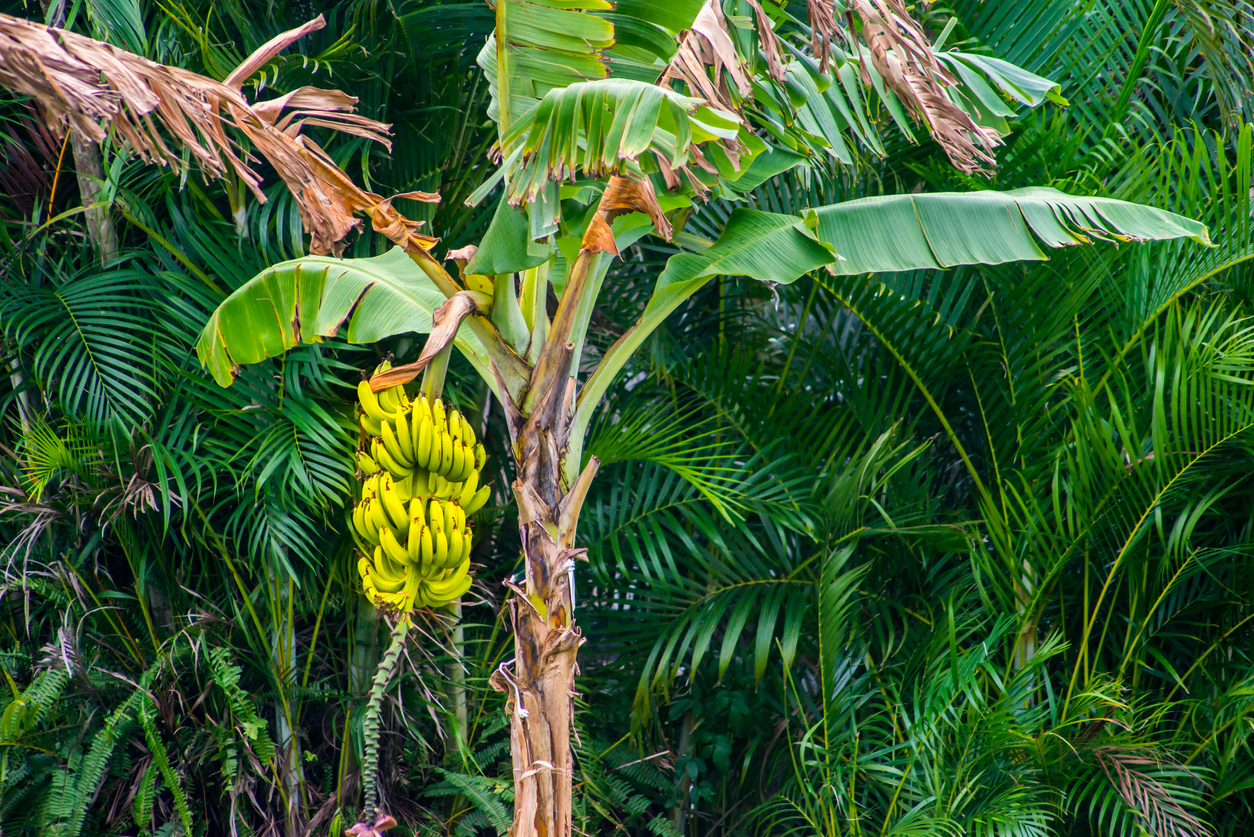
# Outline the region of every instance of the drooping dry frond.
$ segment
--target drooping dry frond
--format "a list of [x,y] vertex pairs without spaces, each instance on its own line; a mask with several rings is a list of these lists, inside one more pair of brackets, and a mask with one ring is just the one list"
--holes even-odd
[[[226,130],[239,131],[252,149],[269,161],[294,194],[315,255],[343,251],[342,239],[361,222],[352,217],[356,211],[370,212],[375,226],[401,245],[429,249],[434,240],[417,234],[417,224],[404,219],[382,198],[360,189],[313,143],[299,133],[306,126],[322,127],[374,140],[389,147],[388,126],[353,112],[356,99],[338,91],[304,87],[269,102],[251,103],[241,93],[242,84],[290,43],[326,25],[321,16],[268,42],[252,54],[222,82],[176,67],[162,65],[85,36],[0,14],[0,85],[33,97],[56,122],[67,120],[93,141],[103,141],[110,127],[118,139],[146,161],[180,170],[185,166],[184,149],[208,178],[220,178],[233,171],[261,203],[266,201],[249,150]],[[437,200],[439,196],[410,194],[420,200]]]
[[807,13],[812,32],[811,47],[811,54],[820,61],[820,72],[824,73],[828,72],[831,52],[831,42],[837,31],[833,0],[807,0]]
[[[730,91],[733,84],[741,98],[753,92],[750,80],[732,42],[721,5],[717,0],[708,0],[695,18],[691,28],[681,33],[676,53],[656,83],[664,86],[676,79],[683,81],[692,95],[700,96],[710,103],[727,111],[738,112],[739,108]],[[713,69],[713,80],[707,72],[707,67]]]
[[903,0],[855,0],[854,6],[863,23],[862,34],[876,70],[912,113],[923,122],[957,168],[967,173],[984,173],[988,171],[981,163],[994,164],[995,160],[989,151],[1002,143],[1000,136],[995,130],[977,125],[968,114],[945,95],[944,87],[956,85],[958,81],[939,64],[924,33],[906,11]]

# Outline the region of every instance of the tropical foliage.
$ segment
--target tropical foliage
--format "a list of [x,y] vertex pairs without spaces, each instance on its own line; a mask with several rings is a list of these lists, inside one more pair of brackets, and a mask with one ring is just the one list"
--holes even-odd
[[[1237,832],[1251,817],[1251,425],[1254,425],[1254,334],[1248,321],[1251,255],[1248,13],[1244,3],[934,3],[921,30],[985,121],[1005,125],[992,182],[955,171],[943,140],[910,144],[890,87],[857,85],[859,49],[836,30],[810,68],[799,38],[807,28],[795,8],[763,11],[794,50],[785,89],[797,115],[777,119],[776,145],[812,160],[803,172],[757,167],[710,185],[737,200],[709,202],[676,223],[673,241],[620,238],[622,258],[607,261],[580,366],[616,358],[616,374],[588,383],[603,405],[585,413],[584,452],[602,465],[581,515],[578,605],[588,645],[580,658],[575,825],[582,833],[1203,834]],[[367,747],[378,746],[383,801],[415,833],[501,833],[510,825],[513,787],[505,696],[488,688],[512,641],[497,611],[518,569],[517,510],[500,490],[479,531],[479,604],[422,623],[387,697],[382,731],[367,737],[362,715],[388,632],[356,591],[342,508],[351,498],[357,371],[421,349],[412,336],[369,336],[347,330],[237,370],[230,389],[205,375],[194,351],[204,325],[232,292],[304,255],[300,209],[282,185],[265,186],[265,204],[243,199],[244,178],[208,183],[146,166],[101,145],[117,248],[102,268],[62,140],[19,98],[5,103],[0,826],[7,833],[325,833],[356,813]],[[364,113],[394,126],[390,152],[363,136],[317,134],[329,157],[376,193],[439,191],[440,204],[403,201],[444,247],[476,243],[515,220],[489,191],[464,204],[495,169],[486,151],[502,134],[482,113],[518,129],[524,149],[584,106],[569,77],[505,95],[478,68],[558,49],[571,67],[609,49],[615,108],[643,107],[645,71],[698,11],[623,2],[597,13],[509,1],[519,17],[573,16],[578,43],[526,42],[478,51],[498,23],[486,5],[350,3],[324,10],[329,24],[257,70],[249,97],[289,92],[331,76]],[[274,34],[304,22],[304,9],[88,4],[48,14],[82,33],[220,80]],[[483,418],[499,488],[513,481],[507,422],[476,372],[476,347],[464,338],[445,392],[466,413]],[[1091,248],[1047,246],[1100,235],[1116,240],[1131,222],[1108,197],[1175,211],[1206,224],[1214,245],[1188,239]],[[716,117],[670,95],[651,103],[673,121],[623,150],[667,147],[687,117],[717,149]],[[553,132],[546,166],[615,158]],[[564,195],[571,217],[531,215],[563,238],[583,220],[596,195]],[[734,247],[756,234],[779,243],[776,263],[745,265]],[[537,157],[514,157],[510,189],[557,188],[536,175]],[[386,241],[367,234],[350,241],[345,255],[386,264]],[[739,49],[758,12],[724,4]],[[781,113],[776,87],[752,87],[755,113]],[[939,212],[930,193],[1008,189],[1008,196],[949,198]],[[849,69],[819,91],[820,59]],[[1033,88],[1000,60],[1061,85]],[[1024,217],[1027,227],[991,229],[991,218]],[[997,211],[965,217],[964,206],[997,200]],[[657,301],[659,275],[684,296]],[[944,238],[968,249],[948,256],[931,244]]]

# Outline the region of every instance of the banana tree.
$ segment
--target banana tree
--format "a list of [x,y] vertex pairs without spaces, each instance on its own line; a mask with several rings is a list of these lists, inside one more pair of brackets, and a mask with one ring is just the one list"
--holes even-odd
[[[432,364],[437,377],[452,346],[468,359],[504,407],[516,466],[513,486],[525,563],[522,581],[505,580],[517,654],[490,681],[507,695],[515,789],[514,837],[570,836],[574,766],[570,746],[577,652],[584,641],[574,615],[579,512],[599,463],[582,452],[591,416],[635,352],[673,311],[716,276],[786,284],[816,270],[845,275],[1046,258],[1044,247],[1188,237],[1206,243],[1205,226],[1172,213],[1107,199],[1069,196],[1051,189],[891,196],[846,202],[789,216],[751,208],[753,188],[791,170],[821,178],[863,154],[882,154],[880,112],[910,137],[921,125],[961,171],[984,172],[1016,109],[1062,99],[1055,83],[988,56],[941,50],[909,16],[901,0],[808,0],[806,21],[771,0],[619,0],[496,0],[494,33],[478,57],[492,94],[488,115],[497,125],[498,166],[469,200],[497,202],[478,245],[435,256],[437,242],[383,198],[358,187],[299,131],[308,123],[385,141],[382,126],[354,114],[345,95],[303,88],[271,102],[249,103],[240,92],[242,83],[319,20],[268,43],[222,83],[130,60],[119,50],[8,18],[0,20],[0,82],[37,97],[103,139],[102,120],[145,156],[176,166],[184,163],[161,137],[185,143],[208,176],[231,171],[263,199],[246,159],[227,138],[228,127],[271,162],[296,196],[314,255],[269,267],[223,302],[203,330],[198,356],[220,384],[229,387],[239,367],[346,330],[348,341],[365,344],[403,333],[429,334],[418,360],[372,377],[375,392],[408,382]],[[614,259],[647,235],[675,248],[636,324],[610,346],[585,380],[578,379],[588,331]],[[339,259],[359,212],[396,247],[375,259]],[[683,231],[702,203],[738,204],[713,242]],[[551,287],[559,301],[552,319],[545,304]]]

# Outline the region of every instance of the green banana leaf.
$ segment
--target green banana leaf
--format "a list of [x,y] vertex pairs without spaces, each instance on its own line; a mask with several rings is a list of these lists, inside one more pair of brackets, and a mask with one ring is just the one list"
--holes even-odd
[[876,197],[844,202],[815,210],[818,237],[834,246],[841,260],[830,268],[839,275],[943,268],[966,264],[997,264],[1011,261],[1048,259],[1036,239],[1051,247],[1090,243],[1093,239],[1140,241],[1188,238],[1210,245],[1206,225],[1164,210],[1112,199],[1071,196],[1050,188],[1028,188],[1004,192],[940,193]]
[[808,211],[804,222],[794,217],[741,209],[733,213],[718,241],[702,253],[680,253],[670,258],[639,321],[607,352],[581,392],[570,444],[573,454],[566,463],[569,476],[578,472],[583,437],[596,405],[633,353],[670,313],[715,275],[744,275],[761,281],[787,283],[820,266],[837,275],[845,275],[1047,259],[1036,238],[1052,248],[1092,242],[1093,238],[1118,241],[1141,241],[1186,238],[1210,245],[1206,225],[1171,212],[1112,199],[1070,196],[1050,188],[1029,188],[1007,192],[941,193],[879,197],[855,200]]
[[583,440],[596,405],[635,351],[672,312],[713,277],[723,275],[746,275],[763,281],[787,284],[816,269],[831,265],[837,258],[831,247],[818,239],[811,225],[797,217],[741,208],[733,212],[718,240],[701,253],[678,253],[669,259],[639,320],[607,352],[581,391],[571,434],[570,452],[565,462],[568,479],[579,472]]
[[[274,357],[302,343],[313,343],[332,336],[347,322],[347,339],[353,343],[371,343],[402,332],[429,333],[434,309],[446,298],[398,246],[382,256],[356,259],[309,256],[277,264],[262,272],[231,294],[211,316],[197,343],[197,355],[221,386],[230,386],[239,366]],[[494,382],[484,349],[468,329],[461,329],[454,343],[489,382]]]

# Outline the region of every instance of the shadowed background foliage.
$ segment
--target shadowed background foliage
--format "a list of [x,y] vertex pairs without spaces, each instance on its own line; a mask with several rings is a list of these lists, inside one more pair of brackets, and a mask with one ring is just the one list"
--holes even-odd
[[[579,567],[578,598],[588,642],[580,679],[575,827],[588,834],[1234,834],[1253,817],[1252,535],[1254,398],[1250,194],[1250,10],[1243,1],[962,0],[916,8],[936,44],[1008,60],[1061,83],[1068,105],[1006,111],[1011,133],[991,180],[956,174],[934,142],[908,143],[883,113],[883,155],[863,149],[853,165],[770,179],[745,201],[780,213],[862,196],[1039,185],[1148,203],[1205,221],[1216,248],[1178,242],[1054,251],[1046,263],[864,276],[817,274],[777,288],[726,278],[711,283],[658,329],[611,394],[587,446],[604,463],[581,521],[591,564]],[[388,632],[360,600],[344,520],[355,440],[351,388],[384,356],[413,361],[421,345],[407,337],[364,348],[333,339],[245,369],[235,387],[220,390],[199,367],[192,347],[207,317],[236,286],[306,247],[294,202],[268,171],[268,203],[242,202],[240,183],[206,184],[102,152],[98,194],[117,240],[102,265],[72,150],[25,100],[0,102],[0,350],[0,544],[0,834],[321,834],[358,803],[364,697]],[[349,136],[324,137],[330,156],[375,192],[440,191],[441,204],[403,203],[452,249],[477,239],[494,204],[463,205],[489,168],[488,86],[473,61],[494,22],[484,3],[222,4],[93,0],[2,11],[46,20],[219,79],[268,38],[321,12],[328,23],[263,69],[248,93],[313,84],[351,91],[365,114],[393,125],[393,151]],[[474,553],[481,582],[459,635],[429,619],[389,697],[379,741],[385,805],[412,834],[504,834],[511,808],[507,720],[486,678],[511,652],[497,606],[519,556],[503,420],[461,358],[450,375],[449,397],[484,426],[497,488]],[[589,366],[636,319],[671,249],[653,243],[632,248],[613,268],[585,358]],[[690,219],[683,234],[714,240],[725,219],[714,206]],[[361,235],[344,255],[383,253],[384,239]]]

